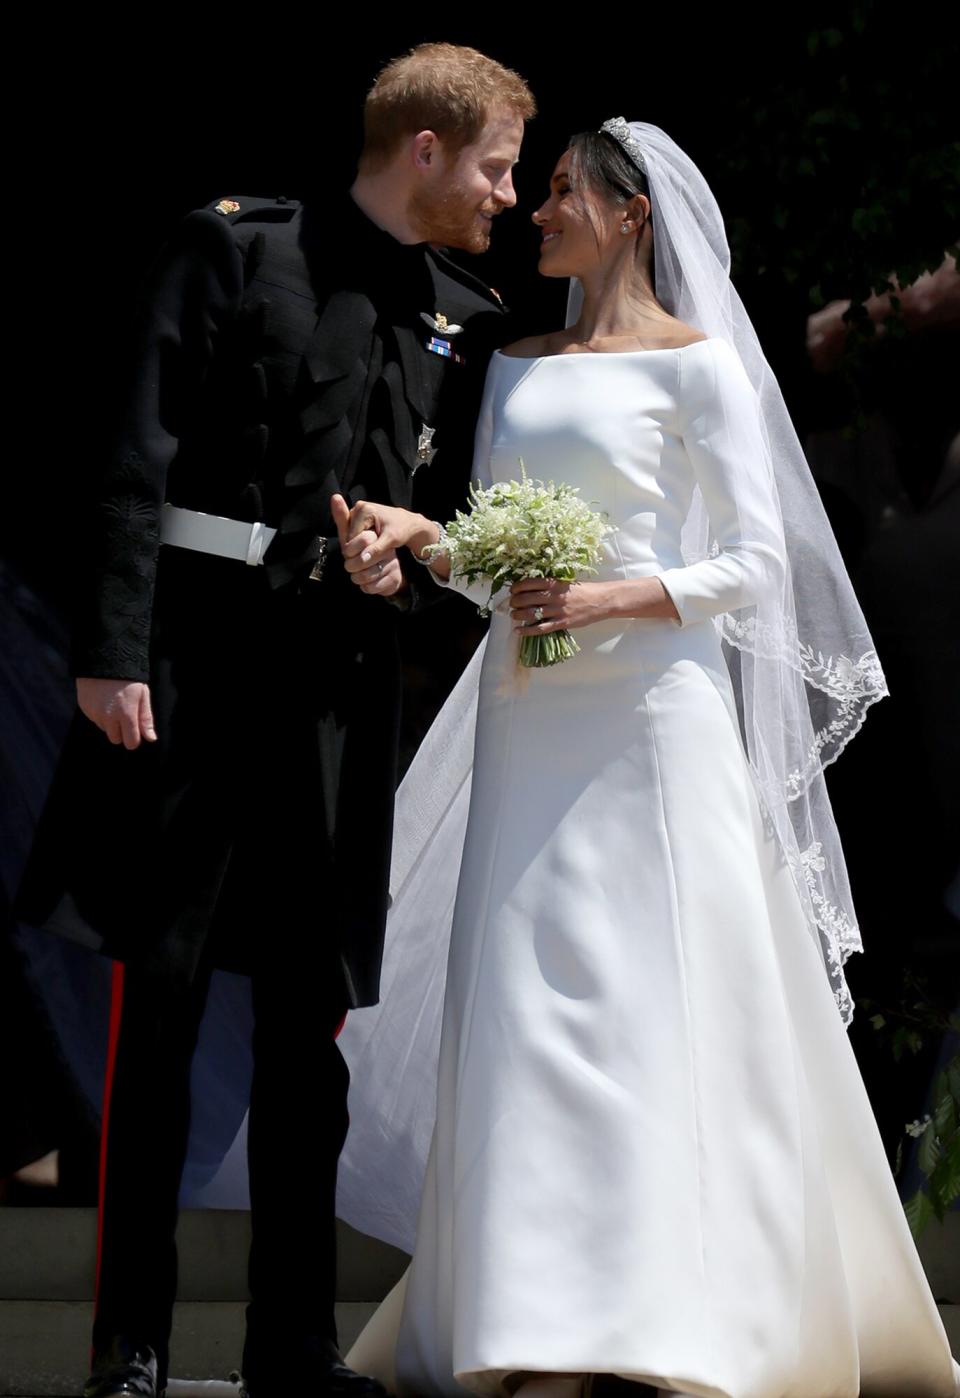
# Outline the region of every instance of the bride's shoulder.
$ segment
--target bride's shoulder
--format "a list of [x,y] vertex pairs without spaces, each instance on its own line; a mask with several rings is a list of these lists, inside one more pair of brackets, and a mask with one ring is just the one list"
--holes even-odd
[[685,348],[691,345],[705,341],[709,338],[705,333],[679,320],[672,320],[665,329],[663,348]]
[[500,351],[501,355],[510,358],[537,358],[546,356],[557,352],[556,343],[559,337],[554,333],[548,333],[528,336],[513,342],[503,347]]

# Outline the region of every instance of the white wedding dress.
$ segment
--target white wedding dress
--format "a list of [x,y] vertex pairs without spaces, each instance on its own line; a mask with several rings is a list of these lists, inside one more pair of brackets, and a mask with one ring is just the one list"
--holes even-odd
[[[578,630],[579,656],[517,681],[516,640],[507,614],[494,613],[480,677],[473,787],[450,946],[437,1087],[437,1113],[410,1272],[355,1346],[350,1360],[408,1395],[496,1393],[512,1371],[608,1372],[702,1398],[950,1398],[958,1389],[946,1339],[901,1209],[843,1025],[790,874],[762,817],[713,616],[745,604],[779,566],[768,545],[744,537],[730,482],[757,449],[754,395],[733,350],[712,338],[675,350],[521,359],[494,355],[478,437],[477,475],[515,479],[521,457],[529,476],[570,482],[612,522],[599,578],[662,577],[682,620],[607,621]],[[679,534],[696,483],[701,487],[721,550],[715,557],[684,567]],[[387,1072],[411,1067],[392,1051]]]

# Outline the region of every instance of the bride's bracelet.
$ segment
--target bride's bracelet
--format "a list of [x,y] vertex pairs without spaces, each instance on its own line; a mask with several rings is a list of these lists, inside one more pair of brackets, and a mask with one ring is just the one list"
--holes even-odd
[[[431,521],[436,527],[438,531],[438,538],[435,544],[424,546],[433,549],[445,550],[448,538],[447,530],[444,525],[435,520]],[[439,554],[432,551],[429,557],[423,557],[420,552],[412,552],[415,559],[423,566],[430,567]]]

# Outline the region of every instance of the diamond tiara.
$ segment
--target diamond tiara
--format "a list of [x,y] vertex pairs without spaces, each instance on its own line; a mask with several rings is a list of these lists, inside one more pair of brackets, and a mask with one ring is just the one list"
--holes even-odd
[[605,121],[599,131],[609,134],[623,147],[630,158],[642,173],[646,174],[646,166],[644,157],[641,147],[632,135],[629,125],[623,117],[619,116]]

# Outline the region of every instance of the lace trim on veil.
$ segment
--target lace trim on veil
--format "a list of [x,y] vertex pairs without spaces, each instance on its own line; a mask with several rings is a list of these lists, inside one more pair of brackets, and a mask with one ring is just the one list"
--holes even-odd
[[842,970],[850,956],[864,949],[847,887],[828,860],[822,839],[816,836],[821,823],[811,813],[810,798],[825,794],[823,774],[862,727],[870,707],[888,693],[877,653],[872,647],[855,657],[826,655],[801,639],[795,625],[773,627],[753,616],[724,613],[713,619],[721,639],[745,655],[778,662],[803,679],[809,707],[809,728],[800,740],[802,756],[799,763],[774,772],[762,772],[755,753],[748,754],[766,816],[777,835],[809,921],[816,934],[838,1009],[845,1025],[852,1020],[854,1004]]
[[802,795],[824,768],[834,762],[848,743],[860,731],[871,705],[889,694],[877,652],[872,648],[854,659],[845,655],[826,656],[801,640],[794,629],[791,636],[786,636],[783,628],[773,628],[752,617],[744,619],[725,612],[714,620],[723,640],[747,654],[780,661],[800,675],[806,684],[837,706],[826,723],[814,728],[803,762],[786,773],[784,779],[786,800],[791,801]]

